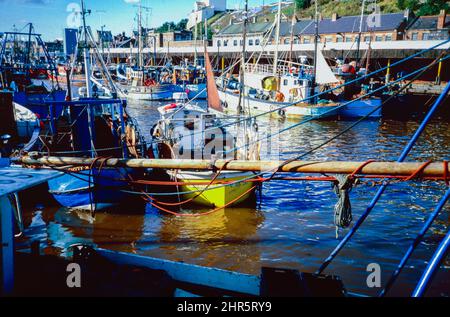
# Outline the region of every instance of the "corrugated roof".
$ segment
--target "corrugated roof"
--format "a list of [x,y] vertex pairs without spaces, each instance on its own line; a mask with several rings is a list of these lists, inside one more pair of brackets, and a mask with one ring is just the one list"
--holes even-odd
[[[360,16],[347,16],[345,17],[339,17],[335,22],[330,18],[319,20],[319,34],[346,33],[358,32],[360,24]],[[363,20],[363,32],[374,31],[388,31],[400,28],[405,21],[404,12],[400,13],[382,14],[379,26],[370,27],[367,22],[372,18],[366,15]],[[310,20],[301,20],[296,23],[294,27],[294,35],[305,34],[315,34],[315,26],[313,20],[309,19]],[[249,33],[263,33],[269,30],[273,23],[253,23],[248,25]],[[227,35],[238,34],[243,32],[242,24],[233,24],[223,29],[218,35]],[[291,29],[291,22],[281,22],[280,31],[281,36],[286,36],[290,35]]]

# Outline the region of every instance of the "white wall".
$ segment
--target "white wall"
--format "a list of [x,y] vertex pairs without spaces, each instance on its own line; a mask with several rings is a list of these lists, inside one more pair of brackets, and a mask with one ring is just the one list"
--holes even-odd
[[227,0],[204,0],[204,1],[208,7],[209,6],[214,7],[214,10],[217,11],[226,11],[227,7]]

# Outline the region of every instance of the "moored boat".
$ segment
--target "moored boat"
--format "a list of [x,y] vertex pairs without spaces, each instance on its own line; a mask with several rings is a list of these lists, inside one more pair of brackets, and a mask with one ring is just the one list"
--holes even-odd
[[[223,123],[228,120],[236,121],[236,117],[218,116],[224,110],[221,105],[208,54],[205,52],[206,62],[208,97],[208,108],[204,109],[196,105],[185,103],[175,103],[158,108],[161,118],[154,130],[153,137],[158,146],[157,157],[171,159],[185,159],[200,158],[209,160],[220,157],[226,159],[259,159],[259,146],[248,147],[249,143],[255,143],[257,135],[255,125],[245,121],[236,126],[237,131],[231,131],[225,128]],[[219,171],[215,172],[189,171],[169,171],[168,174],[175,183],[180,184],[179,191],[185,203],[190,202],[201,205],[216,208],[223,208],[235,206],[249,200],[256,188],[255,184],[256,174],[249,172]]]

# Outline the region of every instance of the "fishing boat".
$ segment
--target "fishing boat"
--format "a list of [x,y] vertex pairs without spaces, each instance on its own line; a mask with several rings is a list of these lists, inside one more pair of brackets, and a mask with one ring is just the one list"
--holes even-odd
[[165,100],[172,100],[174,93],[184,92],[183,88],[170,82],[170,74],[160,75],[158,70],[153,68],[145,69],[138,68],[134,69],[129,67],[126,69],[127,73],[127,79],[126,84],[119,83],[119,95],[121,98],[125,98],[133,100],[158,101]]
[[[100,161],[106,157],[125,158],[138,158],[146,154],[146,144],[134,119],[127,114],[125,101],[114,98],[96,98],[93,91],[93,79],[91,75],[90,52],[92,48],[95,57],[100,59],[96,62],[103,67],[102,73],[107,75],[105,79],[113,96],[117,95],[113,81],[95,44],[90,29],[86,27],[85,20],[86,11],[82,1],[83,11],[83,25],[84,42],[90,45],[84,49],[84,67],[86,75],[86,98],[73,99],[69,96],[71,101],[46,103],[50,107],[59,107],[63,108],[62,115],[57,118],[51,117],[48,127],[41,136],[38,152],[44,149],[50,154],[94,158]],[[49,191],[60,204],[65,207],[95,211],[102,209],[142,202],[137,195],[124,192],[133,189],[129,184],[131,180],[144,174],[145,170],[122,168],[105,168],[92,166],[86,169],[79,169],[69,166],[62,170],[66,173],[59,178],[49,181]]]
[[[54,77],[50,83],[45,83],[43,77],[39,75],[48,72],[57,73],[57,69],[40,34],[34,33],[34,28],[31,22],[28,26],[30,30],[26,33],[18,32],[4,32],[0,54],[0,74],[1,82],[0,84],[3,88],[13,92],[14,102],[30,110],[34,113],[38,114],[40,118],[47,118],[50,110],[41,106],[48,101],[61,101],[65,99],[66,95],[66,91],[61,88],[57,76]],[[45,63],[36,60],[32,53],[33,42],[45,54]],[[19,42],[18,39],[27,36],[28,42]]]
[[186,62],[184,65],[178,66],[173,67],[173,78],[174,84],[178,85],[182,89],[187,93],[188,99],[207,99],[207,95],[206,78],[204,69],[201,67],[190,65]]
[[[245,52],[245,39],[241,70],[241,74],[245,74],[245,84],[242,77],[238,79],[228,78],[218,83],[221,87],[219,94],[225,108],[232,112],[242,111],[250,113],[269,113],[274,116],[278,116],[290,118],[309,117],[315,117],[322,119],[333,117],[357,118],[362,117],[379,118],[381,114],[381,106],[382,102],[380,98],[366,98],[359,100],[357,95],[362,95],[362,90],[354,85],[348,87],[344,86],[344,91],[339,94],[335,94],[331,91],[325,94],[320,93],[342,83],[340,82],[328,64],[318,44],[318,13],[316,7],[316,17],[315,21],[316,27],[314,65],[308,65],[306,57],[302,58],[301,63],[296,63],[289,61],[287,65],[281,65],[278,56],[278,44],[275,51],[274,65],[261,65],[257,63],[248,63],[244,60]],[[279,39],[281,12],[281,2],[280,0],[278,13],[274,28],[276,29],[276,43],[279,43]],[[247,97],[247,104],[243,104],[238,96],[241,89]],[[245,37],[247,21],[244,21],[244,37]]]
[[[235,159],[259,159],[259,145],[255,142],[257,135],[256,126],[246,121],[236,126],[236,130],[227,129],[222,125],[229,120],[236,120],[236,117],[223,117],[223,108],[220,102],[209,57],[205,49],[205,54],[207,78],[208,100],[207,110],[189,103],[174,103],[158,108],[161,118],[154,129],[153,138],[158,145],[157,150],[157,157],[169,159],[185,159],[200,158],[210,160],[214,158]],[[248,201],[255,191],[255,174],[250,172],[221,171],[217,172],[187,171],[178,171],[174,170],[167,172],[174,182],[180,185],[181,196],[187,201],[204,206],[216,208],[231,207]]]

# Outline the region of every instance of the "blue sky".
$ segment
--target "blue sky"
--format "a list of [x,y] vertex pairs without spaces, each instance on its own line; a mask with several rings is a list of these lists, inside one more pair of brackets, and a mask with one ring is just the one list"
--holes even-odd
[[[14,24],[20,31],[27,23],[32,22],[35,26],[36,32],[43,34],[44,40],[52,40],[58,38],[62,38],[63,30],[67,25],[67,19],[69,15],[68,6],[72,3],[79,4],[79,0],[0,0],[0,32],[5,31],[11,31]],[[92,10],[92,15],[88,17],[88,24],[97,30],[102,25],[106,25],[106,29],[112,30],[115,34],[123,31],[130,33],[135,24],[136,8],[134,5],[140,0],[85,0],[87,8]],[[150,27],[161,25],[164,21],[178,21],[187,16],[192,11],[194,4],[194,0],[141,0],[143,5],[152,8],[152,12],[148,18]],[[244,0],[228,0],[228,8],[244,7]],[[270,3],[276,0],[249,0],[250,6],[256,6],[265,3]],[[146,21],[144,14],[144,25]]]

